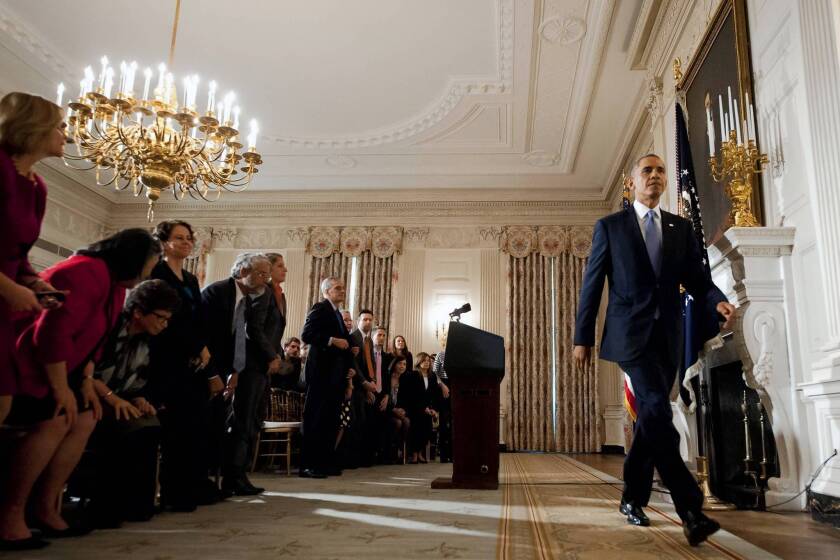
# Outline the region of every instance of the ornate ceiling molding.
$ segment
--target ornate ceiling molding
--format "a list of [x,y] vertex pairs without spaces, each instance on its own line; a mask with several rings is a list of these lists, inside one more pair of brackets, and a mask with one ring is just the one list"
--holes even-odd
[[[12,10],[7,6],[0,4],[0,37],[11,39],[16,44],[22,47],[40,63],[47,67],[55,76],[67,77],[73,75],[70,63],[61,55],[59,50],[50,45],[33,29],[26,23]],[[5,39],[2,43],[8,43]]]
[[348,150],[373,147],[403,142],[416,137],[440,123],[446,117],[468,96],[504,95],[511,91],[513,83],[514,38],[514,22],[515,0],[497,0],[497,8],[499,16],[498,59],[498,74],[495,80],[477,80],[473,78],[451,77],[436,101],[422,113],[395,124],[375,130],[340,137],[305,137],[262,135],[261,139],[272,142],[279,146],[291,149],[320,150]]

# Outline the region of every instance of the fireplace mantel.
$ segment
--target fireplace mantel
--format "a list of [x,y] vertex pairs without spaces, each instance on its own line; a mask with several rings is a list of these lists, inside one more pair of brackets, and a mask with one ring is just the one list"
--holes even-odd
[[[780,503],[795,496],[804,483],[799,438],[801,431],[801,413],[791,372],[789,329],[790,310],[786,302],[792,301],[791,280],[792,276],[791,259],[795,236],[795,227],[768,227],[744,228],[732,227],[709,251],[710,264],[714,282],[738,308],[737,319],[733,329],[733,342],[743,366],[743,378],[747,385],[758,392],[770,420],[777,448],[781,477],[770,479],[766,499],[768,506]],[[788,503],[782,508],[800,510],[806,501],[803,496]]]

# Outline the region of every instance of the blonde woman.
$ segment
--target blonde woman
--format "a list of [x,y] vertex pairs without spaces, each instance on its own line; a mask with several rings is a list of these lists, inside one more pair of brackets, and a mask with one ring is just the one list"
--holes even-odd
[[17,382],[13,362],[14,346],[13,315],[39,312],[43,305],[60,305],[55,297],[43,297],[39,300],[37,293],[55,291],[53,287],[38,276],[29,263],[28,252],[39,236],[45,210],[47,189],[43,181],[33,170],[34,164],[47,157],[62,157],[65,141],[63,116],[60,107],[43,98],[19,92],[12,92],[0,99],[0,424],[7,417]]

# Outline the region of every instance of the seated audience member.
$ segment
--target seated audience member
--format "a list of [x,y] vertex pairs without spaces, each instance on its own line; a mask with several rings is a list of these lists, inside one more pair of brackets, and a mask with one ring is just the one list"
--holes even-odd
[[354,325],[351,312],[347,310],[342,310],[341,312],[342,320],[346,329],[348,333],[352,332],[354,329]]
[[17,341],[18,387],[7,422],[12,425],[27,426],[28,430],[8,459],[8,472],[0,483],[0,537],[6,547],[9,542],[33,537],[23,516],[26,509],[31,523],[47,538],[78,535],[86,531],[84,527],[70,527],[62,517],[59,507],[65,483],[77,464],[101,411],[100,401],[95,391],[88,363],[98,358],[105,338],[121,313],[126,291],[148,276],[161,251],[159,242],[143,229],[127,229],[96,243],[43,272],[43,278],[58,289],[68,291],[63,307],[45,310],[27,326]]
[[281,363],[279,371],[275,374],[271,376],[271,387],[282,390],[301,392],[305,390],[305,385],[301,377],[302,366],[301,353],[301,343],[299,339],[295,337],[291,337],[285,341],[283,348],[284,358],[281,359]]
[[163,331],[180,303],[178,293],[161,279],[143,281],[129,293],[121,316],[104,346],[102,358],[93,366],[94,388],[104,403],[102,419],[97,425],[88,448],[94,451],[95,463],[95,480],[89,506],[91,520],[96,527],[117,527],[124,521],[145,521],[152,517],[155,505],[157,454],[160,437],[160,425],[156,417],[157,411],[149,402],[148,387],[150,354],[149,340]]
[[385,437],[383,456],[383,462],[393,462],[401,456],[404,444],[407,440],[410,429],[410,422],[403,404],[399,399],[400,383],[403,375],[407,370],[407,363],[405,357],[396,357],[391,360],[386,374],[383,391],[387,391],[388,398],[386,402],[386,421],[384,429]]
[[409,451],[411,455],[410,463],[426,463],[425,453],[426,447],[430,441],[433,429],[433,419],[438,417],[439,402],[441,398],[439,386],[434,375],[431,371],[431,359],[428,353],[421,352],[416,356],[415,371],[405,374],[401,379],[398,400],[406,411],[411,424],[409,435]]
[[[13,323],[13,313],[33,313],[41,311],[42,303],[37,296],[38,292],[54,291],[54,287],[39,277],[29,262],[28,253],[39,236],[46,206],[47,189],[42,179],[33,170],[34,164],[47,157],[62,157],[65,142],[63,114],[60,107],[41,97],[20,92],[10,92],[0,100],[0,425],[11,408],[12,395],[16,392],[14,355],[16,335]],[[9,543],[8,547],[40,546],[39,541]]]
[[393,338],[391,346],[391,355],[395,357],[400,356],[405,357],[410,370],[413,366],[414,358],[412,354],[409,350],[405,339],[402,335],[398,335]]

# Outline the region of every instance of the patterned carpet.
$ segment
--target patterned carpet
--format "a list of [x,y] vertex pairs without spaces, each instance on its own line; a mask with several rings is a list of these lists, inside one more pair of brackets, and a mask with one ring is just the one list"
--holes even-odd
[[105,558],[164,560],[187,558],[220,559],[304,558],[308,559],[381,558],[523,559],[538,558],[600,559],[615,558],[772,558],[766,553],[727,533],[700,548],[688,548],[672,510],[665,503],[649,509],[653,527],[646,529],[627,526],[617,511],[620,493],[613,479],[565,456],[536,454],[506,454],[502,456],[501,488],[497,491],[430,490],[431,479],[451,473],[451,465],[405,465],[346,471],[343,477],[315,480],[273,475],[255,475],[251,480],[269,489],[265,495],[251,499],[239,498],[189,514],[161,514],[148,523],[126,524],[122,529],[96,532],[84,538],[56,541],[44,551],[19,554],[14,558],[86,560]]

